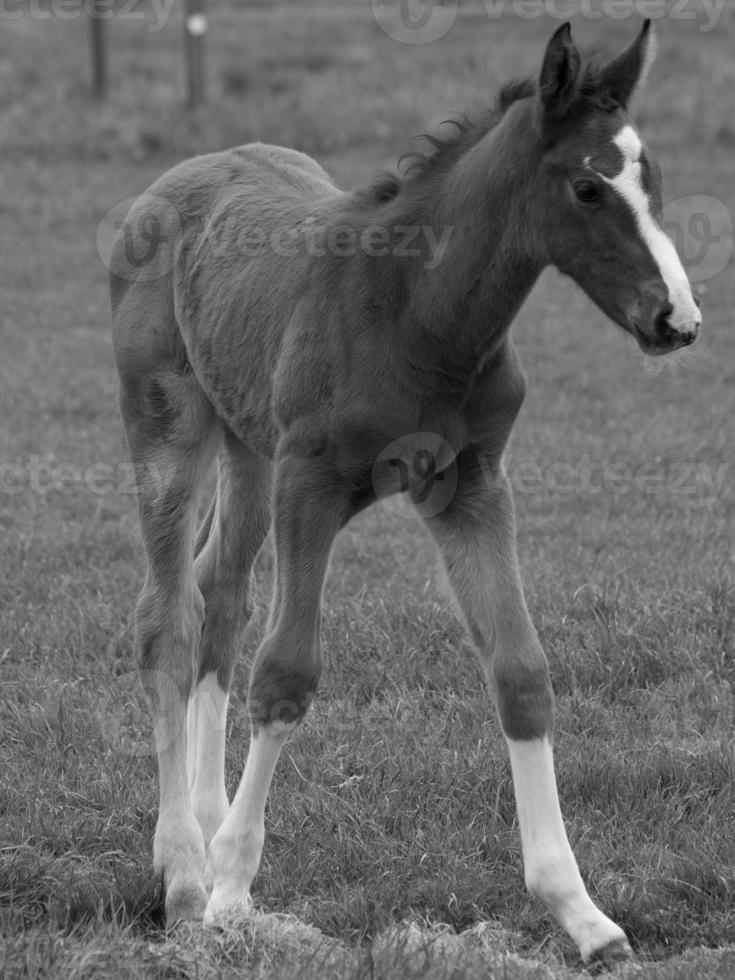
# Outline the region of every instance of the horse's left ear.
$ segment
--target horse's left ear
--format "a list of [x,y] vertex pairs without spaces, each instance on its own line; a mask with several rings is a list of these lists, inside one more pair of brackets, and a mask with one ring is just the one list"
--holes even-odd
[[629,48],[601,70],[600,81],[602,91],[623,108],[626,108],[635,90],[643,83],[656,54],[656,39],[651,27],[651,19],[646,19],[638,36]]
[[543,62],[538,87],[538,105],[542,116],[547,120],[555,121],[562,118],[574,102],[578,93],[581,58],[571,36],[570,22],[566,22],[558,28],[548,43]]

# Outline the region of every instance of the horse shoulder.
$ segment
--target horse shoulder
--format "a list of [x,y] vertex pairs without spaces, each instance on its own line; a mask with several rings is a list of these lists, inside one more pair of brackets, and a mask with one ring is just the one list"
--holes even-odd
[[299,446],[332,458],[337,472],[356,484],[370,474],[375,458],[396,438],[416,429],[420,415],[420,400],[406,391],[398,376],[386,340],[384,326],[359,311],[358,306],[344,303],[334,296],[325,301],[323,296],[302,301],[290,319],[283,336],[273,377],[274,413],[282,435]]
[[525,398],[527,387],[526,377],[517,351],[511,340],[507,336],[501,345],[481,368],[471,385],[465,409],[469,439],[475,443],[495,444],[501,454]]

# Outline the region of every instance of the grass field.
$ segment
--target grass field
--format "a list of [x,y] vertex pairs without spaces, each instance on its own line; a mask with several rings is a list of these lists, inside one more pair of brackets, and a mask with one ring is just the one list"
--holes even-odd
[[[106,213],[183,156],[257,139],[291,145],[315,155],[346,186],[396,162],[411,140],[458,108],[484,104],[507,77],[536,69],[555,20],[463,3],[451,31],[430,45],[398,44],[377,25],[368,2],[211,4],[208,108],[192,118],[183,110],[179,10],[159,32],[122,19],[110,25],[111,98],[101,107],[88,98],[85,21],[24,16],[0,21],[0,451],[0,977],[508,977],[576,977],[580,969],[575,949],[524,890],[509,768],[500,730],[442,585],[436,557],[421,524],[386,505],[363,514],[339,537],[324,598],[325,669],[320,696],[281,760],[266,813],[267,844],[254,892],[258,908],[295,918],[265,918],[248,929],[166,934],[150,859],[157,781],[131,650],[131,615],[144,568],[112,366],[105,269],[96,249],[97,230]],[[545,275],[513,327],[529,378],[529,395],[510,446],[508,469],[517,491],[520,554],[531,610],[549,658],[558,699],[557,760],[560,791],[573,847],[594,899],[626,929],[642,963],[624,975],[727,980],[735,975],[734,584],[735,281],[732,243],[735,3],[729,0],[711,31],[673,15],[659,20],[661,53],[636,118],[665,172],[665,193],[705,310],[702,340],[684,356],[650,362],[558,274]],[[246,682],[268,595],[270,551],[259,558],[260,603],[237,675],[229,725],[228,784],[233,792],[247,751]],[[633,38],[639,21],[607,16],[574,19],[575,35],[614,54]]]

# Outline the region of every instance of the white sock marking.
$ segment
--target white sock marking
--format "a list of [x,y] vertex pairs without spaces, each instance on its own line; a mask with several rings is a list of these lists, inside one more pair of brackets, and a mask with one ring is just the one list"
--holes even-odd
[[187,770],[193,810],[200,824],[206,846],[214,835],[225,816],[229,807],[224,780],[226,720],[229,695],[220,686],[215,672],[206,675],[195,688],[188,707],[187,744]]
[[526,883],[529,891],[544,902],[550,911],[576,942],[585,961],[609,943],[626,943],[624,932],[594,905],[587,892],[566,835],[557,793],[551,743],[545,738],[525,741],[508,740],[523,853]]
[[205,924],[213,924],[230,914],[243,914],[250,902],[249,888],[259,865],[264,839],[264,810],[269,788],[280,752],[295,724],[282,725],[276,724],[262,727],[252,738],[243,776],[228,813],[209,846],[214,878],[213,889],[205,914]]

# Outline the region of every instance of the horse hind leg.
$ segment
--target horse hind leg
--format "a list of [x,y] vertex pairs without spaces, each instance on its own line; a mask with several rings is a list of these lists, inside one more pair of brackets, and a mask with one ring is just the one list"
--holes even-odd
[[225,434],[224,450],[220,453],[217,492],[200,534],[195,567],[197,581],[205,601],[205,618],[201,640],[196,683],[189,706],[188,744],[189,782],[193,810],[201,828],[206,849],[227,814],[229,807],[224,778],[226,712],[235,660],[242,647],[244,632],[253,610],[252,566],[270,526],[271,463],[239,443],[233,436]]
[[159,813],[154,841],[154,868],[162,875],[166,894],[166,918],[168,926],[180,920],[201,920],[207,899],[204,883],[204,842],[191,806],[186,767],[186,706],[194,683],[199,641],[205,605],[194,575],[194,537],[198,500],[214,451],[216,426],[213,411],[191,372],[165,358],[150,357],[144,372],[139,359],[129,371],[124,357],[118,359],[121,381],[121,408],[136,476],[141,529],[148,562],[145,582],[136,606],[135,633],[141,680],[152,712],[159,777]]

